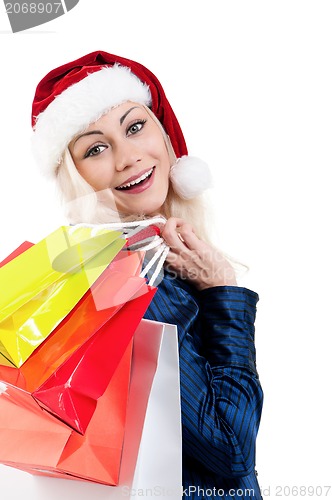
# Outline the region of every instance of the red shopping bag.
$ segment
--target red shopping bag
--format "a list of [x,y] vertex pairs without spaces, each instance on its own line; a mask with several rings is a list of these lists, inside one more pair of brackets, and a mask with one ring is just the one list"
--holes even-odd
[[85,432],[97,405],[97,401],[104,392],[124,352],[155,293],[155,289],[150,289],[149,291],[125,304],[90,340],[86,342],[66,361],[32,394],[41,406],[81,433]]

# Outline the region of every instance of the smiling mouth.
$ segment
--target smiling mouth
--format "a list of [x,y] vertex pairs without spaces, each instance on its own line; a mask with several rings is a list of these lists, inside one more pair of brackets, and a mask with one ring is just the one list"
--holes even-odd
[[152,175],[155,168],[155,166],[148,171],[136,179],[128,183],[119,186],[114,189],[124,191],[130,190],[135,187],[139,185],[141,185],[149,179]]

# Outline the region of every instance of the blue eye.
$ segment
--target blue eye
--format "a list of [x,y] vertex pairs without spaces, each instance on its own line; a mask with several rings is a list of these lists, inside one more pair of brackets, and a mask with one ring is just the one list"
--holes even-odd
[[146,120],[137,120],[137,121],[129,126],[127,130],[127,135],[133,135],[137,133],[143,128],[145,123],[146,123]]
[[90,148],[86,153],[84,157],[85,158],[99,155],[100,154],[106,149],[107,149],[107,146],[103,145],[99,144],[101,145],[95,145]]

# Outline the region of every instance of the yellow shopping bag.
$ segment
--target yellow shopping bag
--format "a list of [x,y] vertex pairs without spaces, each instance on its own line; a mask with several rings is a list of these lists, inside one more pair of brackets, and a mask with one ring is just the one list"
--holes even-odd
[[126,243],[121,232],[102,229],[97,232],[87,227],[74,228],[63,226],[30,248],[0,269],[0,364],[19,367],[67,315],[101,274]]

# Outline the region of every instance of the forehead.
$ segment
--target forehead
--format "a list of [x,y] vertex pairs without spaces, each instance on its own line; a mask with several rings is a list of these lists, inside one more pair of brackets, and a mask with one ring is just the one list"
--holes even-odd
[[90,124],[87,130],[91,130],[100,127],[104,125],[108,125],[121,126],[126,117],[128,116],[128,118],[133,114],[138,113],[146,115],[147,113],[146,109],[140,104],[132,101],[128,101],[112,108],[108,111],[100,118],[96,121]]

